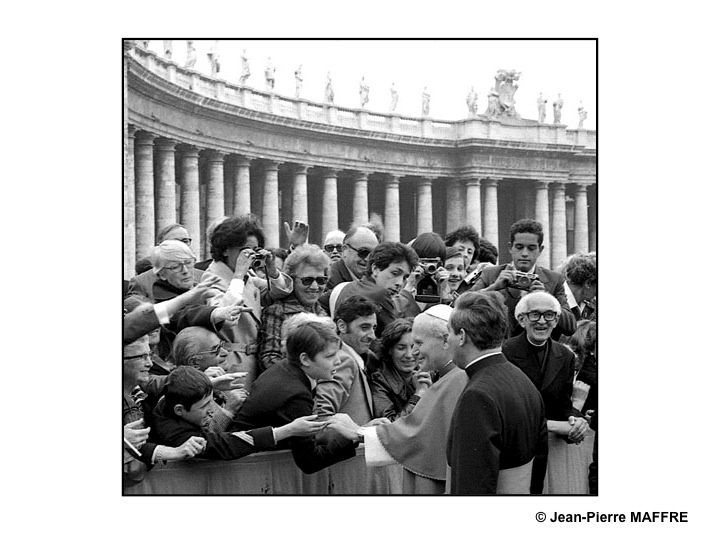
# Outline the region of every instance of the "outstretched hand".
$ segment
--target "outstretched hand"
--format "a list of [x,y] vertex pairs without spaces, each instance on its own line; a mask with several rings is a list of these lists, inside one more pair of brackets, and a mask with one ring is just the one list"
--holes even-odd
[[307,224],[301,221],[295,221],[292,228],[290,226],[288,222],[284,222],[285,233],[289,244],[292,247],[304,244],[307,242],[309,227]]

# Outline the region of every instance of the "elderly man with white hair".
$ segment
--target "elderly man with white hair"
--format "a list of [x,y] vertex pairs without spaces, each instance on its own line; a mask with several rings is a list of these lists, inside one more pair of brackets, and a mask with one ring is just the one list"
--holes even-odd
[[366,464],[370,467],[375,467],[398,463],[403,467],[403,494],[443,494],[445,490],[447,464],[445,454],[447,436],[456,402],[468,380],[465,372],[454,365],[448,342],[448,329],[447,324],[452,309],[446,305],[438,304],[414,318],[412,330],[412,354],[420,363],[420,370],[431,374],[433,382],[431,386],[420,385],[413,397],[417,404],[410,414],[401,418],[390,424],[368,427],[359,427],[344,415],[337,415],[329,420],[329,428],[337,430],[346,437],[355,440],[364,439]]
[[339,261],[342,257],[343,242],[345,235],[344,231],[338,230],[327,232],[323,246],[325,252],[331,260],[332,263]]
[[[564,438],[570,443],[580,443],[588,430],[588,424],[579,411],[573,407],[572,398],[574,375],[574,355],[568,348],[551,339],[551,334],[558,322],[562,313],[560,302],[552,295],[543,291],[535,291],[523,296],[515,307],[515,318],[525,331],[521,334],[504,342],[502,350],[507,359],[521,369],[540,392],[544,403],[548,432]],[[547,452],[536,456],[533,466],[531,493],[542,494],[547,462]]]
[[[195,256],[186,243],[178,240],[165,240],[153,249],[151,257],[157,279],[153,286],[153,298],[156,303],[168,301],[181,295],[194,287],[194,272]],[[161,335],[157,353],[164,359],[170,354],[174,337],[182,329],[189,326],[201,326],[215,332],[220,331],[225,323],[232,324],[236,323],[242,310],[240,306],[217,307],[204,305],[202,297],[198,297],[166,320],[161,320]],[[207,282],[216,283],[218,279],[213,277]]]

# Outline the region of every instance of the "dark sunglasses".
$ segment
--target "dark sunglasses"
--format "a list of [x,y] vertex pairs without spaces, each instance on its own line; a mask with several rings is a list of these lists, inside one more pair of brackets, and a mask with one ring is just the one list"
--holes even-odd
[[310,286],[313,282],[317,282],[318,286],[325,286],[328,281],[328,277],[324,276],[319,276],[315,277],[304,277],[298,278],[304,287]]
[[351,249],[356,252],[361,259],[364,259],[368,257],[372,250],[367,248],[361,248],[359,249],[355,248],[349,244],[344,244]]
[[210,350],[202,351],[200,351],[194,354],[200,355],[205,354],[219,355],[218,354],[220,353],[221,349],[225,351],[226,352],[228,352],[227,346],[225,341],[220,341],[219,343]]
[[328,244],[324,245],[324,250],[329,253],[334,251],[341,252],[342,250],[342,244]]

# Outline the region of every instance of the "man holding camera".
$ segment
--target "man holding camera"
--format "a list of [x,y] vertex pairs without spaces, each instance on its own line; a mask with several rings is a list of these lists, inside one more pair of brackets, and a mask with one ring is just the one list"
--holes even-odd
[[553,334],[555,340],[560,334],[572,335],[576,328],[575,319],[568,305],[564,287],[564,279],[562,275],[536,265],[537,259],[544,249],[542,224],[534,220],[522,219],[513,224],[510,229],[509,252],[512,258],[512,263],[487,267],[482,272],[478,281],[470,290],[479,291],[498,291],[503,295],[509,316],[509,337],[521,334],[523,329],[512,315],[520,299],[530,291],[545,291],[553,295],[560,302],[562,313]]

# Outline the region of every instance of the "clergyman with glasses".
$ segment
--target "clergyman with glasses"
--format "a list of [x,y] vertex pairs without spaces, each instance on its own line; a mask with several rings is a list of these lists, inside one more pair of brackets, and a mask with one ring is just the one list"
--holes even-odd
[[575,320],[568,304],[564,288],[564,278],[561,274],[539,266],[537,261],[544,248],[543,243],[544,234],[542,224],[536,220],[522,219],[513,224],[510,229],[509,253],[513,261],[508,264],[487,266],[483,271],[471,291],[498,291],[503,295],[508,312],[509,326],[509,337],[520,335],[523,330],[520,324],[513,316],[516,307],[521,298],[530,292],[537,291],[546,291],[556,298],[561,308],[561,313],[555,327],[552,338],[558,339],[561,334],[569,336],[573,334],[576,328]]
[[[507,359],[521,369],[539,391],[543,400],[547,422],[548,433],[561,438],[567,443],[581,443],[589,429],[588,423],[579,411],[573,407],[572,400],[575,362],[572,351],[551,338],[551,334],[558,323],[562,314],[560,303],[554,296],[544,291],[535,291],[523,296],[516,305],[514,315],[523,331],[520,335],[506,340],[503,344],[502,351]],[[548,464],[548,447],[538,450],[533,465],[531,488],[531,494],[543,494],[546,471]],[[566,462],[558,468],[569,474],[573,468],[567,466],[568,454],[563,452],[562,461]],[[585,469],[579,469],[586,475]]]

